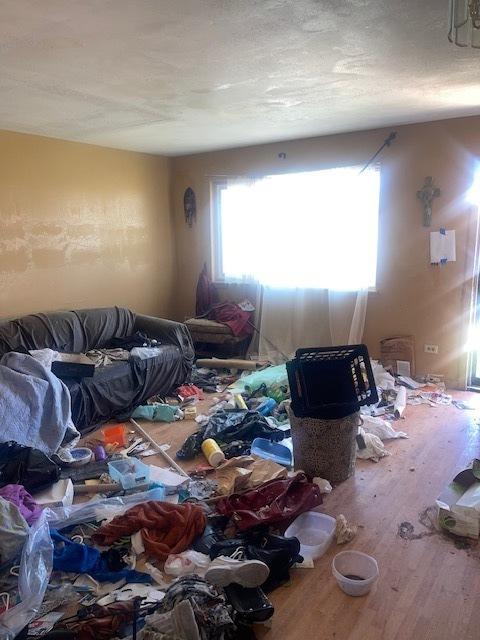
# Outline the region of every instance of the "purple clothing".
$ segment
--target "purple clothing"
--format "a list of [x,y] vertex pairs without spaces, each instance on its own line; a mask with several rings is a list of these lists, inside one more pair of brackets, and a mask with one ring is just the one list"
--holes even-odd
[[18,507],[21,514],[29,525],[33,524],[39,517],[42,511],[42,507],[38,505],[30,494],[25,489],[22,485],[10,484],[0,488],[0,497],[14,504]]

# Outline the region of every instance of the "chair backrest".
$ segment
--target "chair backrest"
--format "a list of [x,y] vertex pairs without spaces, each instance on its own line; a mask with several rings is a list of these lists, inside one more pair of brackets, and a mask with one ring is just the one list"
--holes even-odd
[[22,317],[15,320],[0,321],[0,355],[21,348],[29,350],[36,349],[49,348],[62,352],[71,352],[76,353],[85,352],[93,348],[105,346],[112,338],[132,335],[136,315],[128,309],[120,307],[110,307],[34,314]]

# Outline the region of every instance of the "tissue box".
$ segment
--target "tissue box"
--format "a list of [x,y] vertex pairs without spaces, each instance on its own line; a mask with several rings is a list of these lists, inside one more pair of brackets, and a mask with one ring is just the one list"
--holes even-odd
[[439,525],[444,529],[456,535],[469,538],[478,539],[480,534],[480,482],[476,482],[467,488],[455,481],[448,485],[436,501],[438,509],[438,517]]
[[70,478],[66,479],[62,479],[58,481],[49,488],[37,493],[33,496],[36,502],[42,506],[47,507],[47,506],[52,508],[69,506],[73,504],[74,490],[73,484]]

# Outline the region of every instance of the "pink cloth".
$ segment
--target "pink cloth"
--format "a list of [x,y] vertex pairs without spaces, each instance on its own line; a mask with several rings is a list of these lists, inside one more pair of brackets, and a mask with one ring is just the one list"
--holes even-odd
[[227,326],[230,328],[234,336],[239,337],[245,337],[250,336],[253,332],[253,327],[250,323],[251,313],[247,311],[243,311],[237,304],[229,302],[225,302],[214,306],[207,317]]
[[0,488],[0,497],[14,504],[18,507],[21,514],[29,525],[33,524],[39,517],[42,511],[42,507],[38,505],[30,494],[25,489],[22,485],[10,484]]

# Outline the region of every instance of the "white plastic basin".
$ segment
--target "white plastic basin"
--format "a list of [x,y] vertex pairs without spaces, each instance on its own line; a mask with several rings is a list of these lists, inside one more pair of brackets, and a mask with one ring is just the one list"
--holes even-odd
[[354,596],[362,596],[368,593],[377,579],[379,574],[379,570],[377,562],[374,558],[364,553],[351,550],[353,551],[343,551],[335,556],[332,563],[332,572],[340,588],[349,595]]
[[297,537],[301,545],[300,554],[305,557],[315,559],[321,557],[327,550],[333,540],[336,524],[336,520],[332,517],[322,513],[311,511],[302,514],[296,518],[294,522],[288,527],[285,533],[285,537]]

